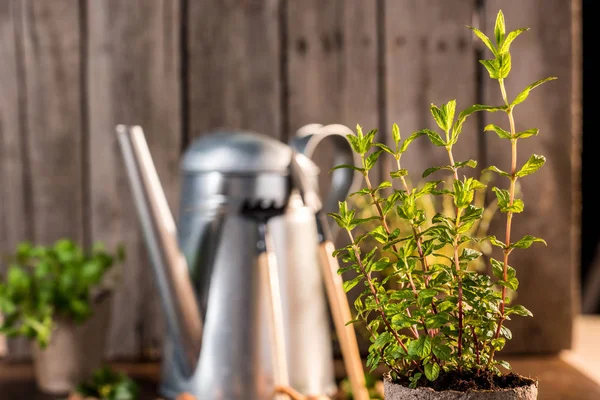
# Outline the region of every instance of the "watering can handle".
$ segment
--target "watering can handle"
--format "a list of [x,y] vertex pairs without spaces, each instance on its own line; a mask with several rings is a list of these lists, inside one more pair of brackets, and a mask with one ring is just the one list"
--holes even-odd
[[[316,147],[326,139],[330,140],[334,147],[333,160],[333,165],[349,164],[358,166],[360,162],[358,155],[354,153],[345,136],[354,132],[347,126],[340,124],[332,124],[324,126],[320,124],[309,124],[300,128],[296,133],[290,144],[294,149],[312,159]],[[330,191],[323,205],[324,212],[334,212],[338,210],[338,202],[345,200],[350,193],[358,190],[362,180],[362,176],[358,172],[351,169],[342,168],[331,172],[331,184]],[[338,230],[337,226],[333,226],[332,232],[334,237]]]

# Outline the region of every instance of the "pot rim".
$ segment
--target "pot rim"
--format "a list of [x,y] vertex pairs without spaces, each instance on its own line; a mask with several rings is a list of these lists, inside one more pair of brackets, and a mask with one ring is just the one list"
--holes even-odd
[[490,390],[486,389],[480,390],[469,390],[465,391],[449,390],[445,390],[439,391],[432,388],[426,387],[408,388],[410,387],[395,383],[392,381],[390,372],[386,372],[383,376],[384,384],[394,385],[401,386],[407,389],[418,391],[416,390],[438,393],[467,394],[465,393],[505,393],[513,391],[520,388],[525,388],[534,387],[538,388],[539,380],[533,378],[523,377],[532,381],[532,383],[525,385],[515,387],[511,388],[507,388],[496,390]]

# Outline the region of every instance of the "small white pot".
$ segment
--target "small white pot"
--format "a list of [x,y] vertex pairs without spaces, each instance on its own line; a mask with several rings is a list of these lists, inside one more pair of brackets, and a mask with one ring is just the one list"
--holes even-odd
[[58,395],[71,393],[81,381],[89,378],[94,370],[102,366],[110,319],[111,303],[111,296],[106,296],[94,305],[94,314],[82,324],[77,324],[72,321],[64,319],[56,320],[49,345],[43,351],[35,341],[32,345],[35,375],[38,388],[45,393]]
[[538,397],[538,385],[537,381],[529,385],[520,387],[495,391],[473,391],[461,392],[452,390],[444,391],[436,391],[430,388],[420,388],[412,389],[392,382],[389,375],[384,376],[384,398],[387,400],[403,400],[407,399],[416,400],[536,400]]

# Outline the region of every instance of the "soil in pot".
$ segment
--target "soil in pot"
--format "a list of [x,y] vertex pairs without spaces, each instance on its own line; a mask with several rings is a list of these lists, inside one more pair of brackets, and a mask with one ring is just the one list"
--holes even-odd
[[[511,372],[505,375],[499,376],[489,371],[481,371],[478,375],[476,371],[464,371],[460,373],[456,371],[442,372],[436,380],[432,382],[423,376],[419,379],[417,387],[426,387],[431,388],[437,391],[452,390],[457,391],[492,390],[496,390],[509,389],[533,384],[536,381]],[[392,382],[406,387],[411,383],[406,379],[396,380]]]
[[477,372],[473,371],[464,371],[460,373],[456,371],[440,373],[438,379],[432,382],[424,377],[420,378],[415,389],[408,388],[410,381],[405,377],[392,381],[388,374],[385,378],[385,389],[386,399],[394,400],[398,399],[431,400],[437,399],[442,400],[476,399],[505,400],[537,400],[537,381],[511,372],[507,374],[499,376],[488,371]]

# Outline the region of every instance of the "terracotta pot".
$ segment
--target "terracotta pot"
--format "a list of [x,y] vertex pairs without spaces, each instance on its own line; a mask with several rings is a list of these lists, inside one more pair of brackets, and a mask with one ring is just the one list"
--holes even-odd
[[70,320],[64,319],[58,319],[55,323],[55,329],[52,334],[50,343],[43,351],[35,341],[32,345],[35,376],[38,388],[45,393],[54,394],[68,394],[83,380],[89,378],[94,370],[102,366],[110,318],[111,304],[110,295],[95,304],[94,313],[84,324],[77,324]]
[[536,400],[538,396],[538,385],[537,381],[529,385],[520,387],[495,391],[473,391],[463,392],[448,390],[450,391],[436,391],[430,388],[422,388],[412,389],[392,382],[388,374],[384,378],[384,398],[387,400]]

